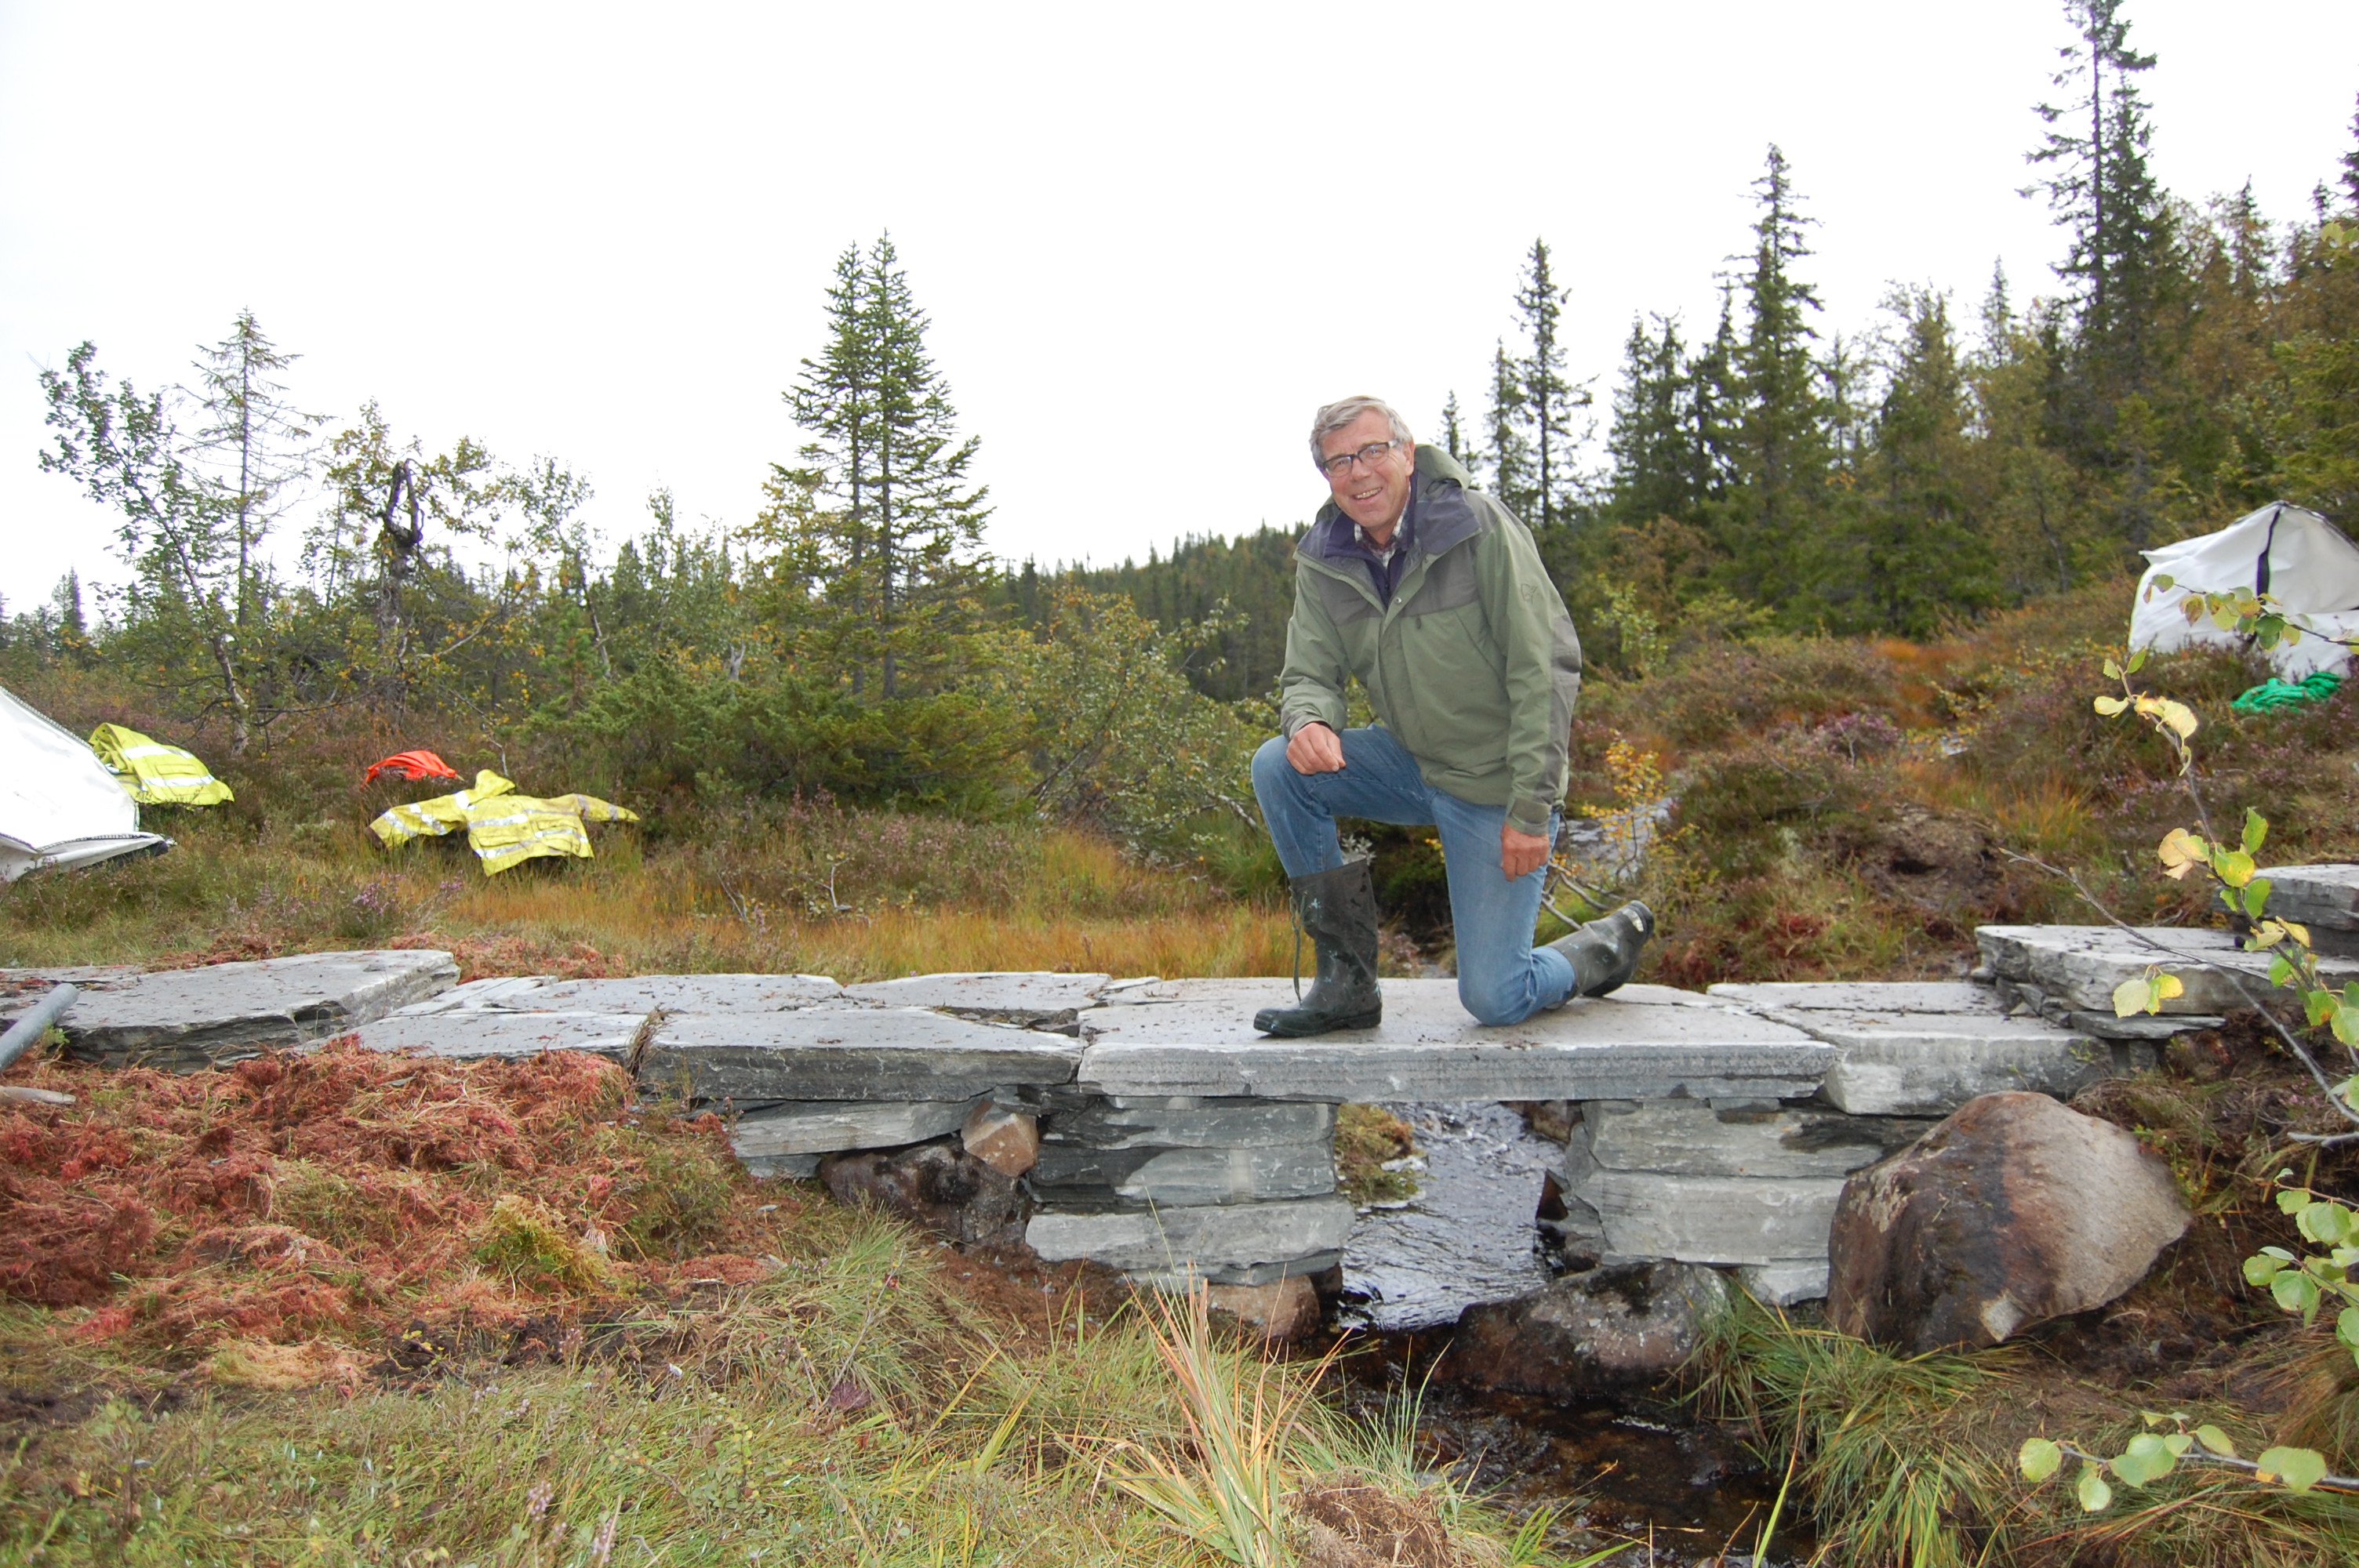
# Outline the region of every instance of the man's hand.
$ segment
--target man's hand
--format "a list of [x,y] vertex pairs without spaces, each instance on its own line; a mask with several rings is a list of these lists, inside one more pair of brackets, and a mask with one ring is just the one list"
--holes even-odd
[[1503,822],[1500,838],[1502,871],[1509,881],[1516,880],[1539,869],[1548,859],[1550,842],[1547,836],[1524,833]]
[[1301,726],[1289,740],[1286,753],[1288,761],[1297,772],[1308,774],[1343,770],[1345,765],[1339,736],[1324,723],[1313,721]]

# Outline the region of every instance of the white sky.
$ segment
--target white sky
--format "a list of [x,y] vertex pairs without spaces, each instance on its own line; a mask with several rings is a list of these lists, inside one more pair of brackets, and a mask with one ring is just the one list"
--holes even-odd
[[[1526,247],[1544,235],[1569,286],[1571,368],[1608,392],[1633,312],[1675,309],[1708,328],[1716,269],[1744,244],[1766,143],[1783,145],[1812,216],[1826,327],[1861,328],[1892,279],[1951,288],[1966,320],[2002,256],[2021,300],[2047,287],[2059,245],[2042,201],[2017,197],[2064,24],[2056,0],[1989,0],[1976,6],[1858,3],[1052,5],[138,5],[0,0],[0,597],[26,609],[68,568],[114,579],[109,518],[34,462],[45,441],[34,371],[93,338],[103,367],[145,385],[177,379],[245,307],[289,351],[299,402],[348,417],[366,396],[437,450],[464,431],[511,462],[553,453],[595,481],[592,517],[612,538],[637,528],[650,487],[671,485],[684,519],[746,520],[769,462],[798,444],[778,394],[821,341],[822,286],[840,250],[892,230],[996,505],[990,542],[1006,557],[1113,561],[1178,536],[1298,522],[1322,494],[1301,446],[1311,408],[1351,391],[1389,396],[1425,437],[1451,388],[1474,409]],[[2267,212],[2291,218],[2347,147],[2359,72],[2359,5],[2311,0],[2248,5],[2132,0],[2133,42],[2154,52],[2159,175],[2195,199],[2252,180]]]

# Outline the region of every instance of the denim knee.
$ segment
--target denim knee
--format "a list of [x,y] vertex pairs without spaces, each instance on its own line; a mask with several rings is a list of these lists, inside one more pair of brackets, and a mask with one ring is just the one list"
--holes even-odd
[[1266,803],[1283,788],[1288,777],[1294,771],[1287,759],[1288,741],[1285,736],[1276,736],[1265,742],[1256,750],[1252,762],[1251,775],[1257,800],[1263,803],[1266,811]]
[[1521,1022],[1533,1011],[1528,986],[1518,987],[1509,974],[1471,976],[1462,971],[1457,987],[1462,1004],[1483,1025],[1505,1025]]

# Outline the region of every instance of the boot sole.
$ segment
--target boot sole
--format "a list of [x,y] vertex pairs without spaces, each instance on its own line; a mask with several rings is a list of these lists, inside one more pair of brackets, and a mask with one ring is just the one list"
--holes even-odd
[[1256,1015],[1254,1027],[1269,1036],[1280,1038],[1305,1038],[1335,1032],[1375,1027],[1381,1021],[1381,1009],[1364,1013],[1350,1015],[1326,1022],[1297,1026],[1289,1024],[1284,1012],[1267,1011]]

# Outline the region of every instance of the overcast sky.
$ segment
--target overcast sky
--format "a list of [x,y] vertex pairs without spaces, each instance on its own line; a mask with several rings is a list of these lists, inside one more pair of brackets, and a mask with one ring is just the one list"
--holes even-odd
[[[143,385],[172,380],[246,308],[291,351],[298,401],[348,418],[365,397],[436,450],[464,432],[512,462],[554,454],[595,482],[593,518],[612,541],[643,524],[647,492],[669,485],[685,520],[745,521],[767,466],[799,441],[777,395],[821,341],[821,290],[838,252],[892,231],[993,494],[992,546],[1011,558],[1118,560],[1179,536],[1299,522],[1321,496],[1302,441],[1317,403],[1362,390],[1394,399],[1423,438],[1450,390],[1475,407],[1526,248],[1545,236],[1570,288],[1570,359],[1605,395],[1634,311],[1673,310],[1708,329],[1716,273],[1744,246],[1766,144],[1783,146],[1812,217],[1825,328],[1860,329],[1896,279],[1950,288],[1967,319],[2002,257],[2021,299],[2049,287],[2060,245],[2042,201],[2017,197],[2065,26],[2055,0],[1681,5],[701,5],[0,4],[0,597],[25,609],[68,568],[115,579],[109,518],[34,464],[45,438],[34,372],[94,339],[102,365]],[[2270,215],[2294,217],[2348,146],[2359,69],[2359,4],[2132,0],[2133,42],[2161,56],[2149,76],[2160,178],[2196,200],[2251,181]]]

